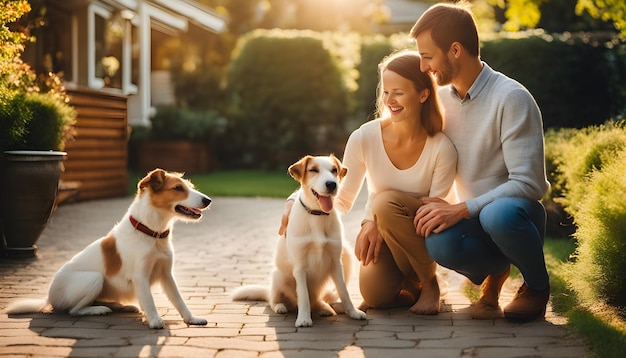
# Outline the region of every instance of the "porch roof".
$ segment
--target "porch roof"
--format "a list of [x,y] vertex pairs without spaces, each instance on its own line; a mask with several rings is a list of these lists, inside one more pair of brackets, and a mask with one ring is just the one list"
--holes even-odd
[[222,32],[226,26],[225,20],[220,17],[212,10],[207,7],[192,0],[151,0],[155,3],[158,4],[164,8],[186,17],[199,26],[216,33]]

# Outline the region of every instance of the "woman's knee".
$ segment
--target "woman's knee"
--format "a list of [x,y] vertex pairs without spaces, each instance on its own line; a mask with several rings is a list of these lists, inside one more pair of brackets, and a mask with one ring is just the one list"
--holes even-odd
[[384,260],[376,264],[371,264],[367,266],[361,266],[359,277],[359,286],[361,294],[365,302],[371,307],[383,307],[391,305],[401,288],[403,277],[400,271],[393,266],[392,262],[388,262]]
[[371,203],[372,212],[379,225],[384,224],[388,221],[399,216],[404,217],[408,217],[412,219],[417,209],[421,204],[420,200],[400,191],[390,190],[380,192],[373,196]]
[[388,190],[377,193],[372,197],[371,204],[372,211],[374,215],[387,213],[390,209],[390,207],[397,206],[399,192],[391,190]]

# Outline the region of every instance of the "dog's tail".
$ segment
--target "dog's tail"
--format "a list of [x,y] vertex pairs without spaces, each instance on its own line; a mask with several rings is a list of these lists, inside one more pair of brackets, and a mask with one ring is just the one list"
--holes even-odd
[[242,286],[234,290],[231,294],[231,298],[236,301],[242,300],[249,301],[269,301],[269,291],[268,287],[260,285],[245,285],[247,286]]
[[4,311],[4,313],[9,314],[18,314],[33,313],[46,312],[51,310],[51,307],[49,303],[47,298],[42,299],[22,299],[11,302],[8,306]]

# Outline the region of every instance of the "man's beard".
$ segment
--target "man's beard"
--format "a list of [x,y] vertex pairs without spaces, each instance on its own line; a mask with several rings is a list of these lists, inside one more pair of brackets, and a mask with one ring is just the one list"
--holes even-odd
[[443,86],[447,85],[451,83],[452,79],[453,68],[451,63],[447,60],[442,65],[443,68],[436,72],[436,81],[439,86]]

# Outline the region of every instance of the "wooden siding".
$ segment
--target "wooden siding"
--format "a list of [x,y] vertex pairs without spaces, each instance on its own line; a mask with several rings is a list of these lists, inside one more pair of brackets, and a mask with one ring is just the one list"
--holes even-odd
[[64,163],[65,169],[61,177],[62,181],[78,184],[77,200],[95,199],[128,195],[128,172],[127,168],[128,146],[127,98],[124,96],[87,90],[67,91],[71,98],[70,104],[76,109],[77,113],[76,131],[74,140],[66,144],[65,150],[68,154]]

